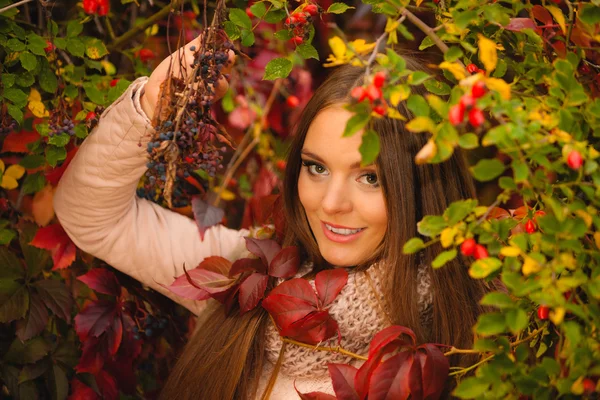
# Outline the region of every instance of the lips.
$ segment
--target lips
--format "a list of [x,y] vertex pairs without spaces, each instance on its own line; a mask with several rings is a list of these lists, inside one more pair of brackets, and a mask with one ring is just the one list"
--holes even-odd
[[[363,227],[359,232],[352,234],[348,235],[338,234],[329,230],[323,221],[320,221],[321,225],[324,235],[330,240],[337,243],[347,243],[356,240],[365,230]],[[352,229],[354,228],[345,227],[337,225],[326,223],[334,228],[341,229]]]

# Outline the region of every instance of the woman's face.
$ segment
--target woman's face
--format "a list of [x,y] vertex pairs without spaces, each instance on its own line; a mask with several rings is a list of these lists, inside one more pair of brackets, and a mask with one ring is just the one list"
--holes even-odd
[[350,137],[342,137],[346,123],[353,114],[339,106],[332,106],[321,111],[310,125],[302,150],[302,166],[298,181],[299,200],[303,206],[311,229],[316,239],[321,254],[328,263],[338,266],[351,266],[359,264],[372,256],[384,237],[387,225],[387,212],[382,189],[379,184],[376,165],[372,165],[364,167],[360,166],[361,156],[359,150],[362,139],[362,130]]

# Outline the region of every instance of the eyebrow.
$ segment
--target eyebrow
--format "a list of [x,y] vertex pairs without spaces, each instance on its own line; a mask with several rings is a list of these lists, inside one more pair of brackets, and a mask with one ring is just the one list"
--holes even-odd
[[[307,150],[303,150],[302,149],[301,154],[312,158],[324,164],[326,164],[326,162],[319,156],[318,155]],[[360,162],[361,161],[353,163],[350,167],[351,169],[360,168],[361,166]],[[361,168],[372,167],[376,166],[375,165],[374,163],[371,163]]]

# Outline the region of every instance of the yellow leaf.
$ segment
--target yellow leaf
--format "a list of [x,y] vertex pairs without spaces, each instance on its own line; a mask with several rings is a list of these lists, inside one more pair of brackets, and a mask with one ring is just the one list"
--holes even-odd
[[[220,194],[221,199],[228,201],[235,199],[235,194],[232,192],[226,189],[223,189]],[[214,192],[218,192],[219,188],[215,187],[213,189]]]
[[158,24],[153,24],[153,25],[145,29],[145,34],[148,36],[153,36],[157,34],[159,30],[159,28]]
[[400,23],[398,20],[393,20],[395,19],[388,18],[386,23],[385,32],[387,33],[395,32]]
[[392,88],[390,96],[390,100],[391,104],[395,107],[398,106],[399,102],[402,101],[406,100],[409,96],[411,92],[409,87],[406,85],[397,85]]
[[583,394],[585,390],[583,383],[584,376],[580,376],[576,381],[574,381],[571,387],[571,392],[574,394],[579,396]]
[[334,38],[329,39],[329,44],[332,50],[334,56],[338,59],[343,59],[345,55],[346,51],[346,45],[343,40],[339,37],[337,36],[332,37]]
[[25,171],[24,167],[21,167],[23,166],[16,164],[12,164],[14,165],[9,166],[4,173],[4,176],[8,176],[13,178],[17,180],[21,178],[24,175]]
[[31,88],[30,93],[28,97],[28,100],[29,102],[34,101],[41,101],[41,95],[38,90],[34,89],[36,88]]
[[427,117],[420,116],[415,118],[406,124],[406,127],[409,131],[418,133],[421,132],[434,132],[435,128],[435,125],[431,119]]
[[533,273],[539,272],[541,269],[541,265],[534,259],[530,257],[526,256],[525,261],[522,267],[522,273],[526,276],[527,276]]
[[520,248],[512,246],[506,246],[508,247],[504,247],[500,250],[500,254],[505,256],[508,257],[517,257],[521,252]]
[[371,52],[374,48],[375,47],[375,43],[368,43],[363,39],[357,39],[350,43],[350,45],[356,53],[361,54],[367,53]]
[[5,165],[2,159],[0,159],[0,172],[4,172],[5,170]]
[[463,79],[467,76],[466,72],[462,65],[461,65],[457,63],[452,63],[445,61],[438,66],[441,68],[449,71],[459,81]]
[[588,213],[585,211],[580,209],[580,210],[575,211],[575,215],[576,214],[585,221],[583,222],[585,223],[587,228],[591,228],[590,227],[592,223],[592,216]]
[[457,231],[456,227],[447,227],[441,232],[440,237],[441,243],[444,248],[446,248],[452,245],[454,241]]
[[575,270],[577,266],[575,258],[570,254],[568,253],[561,253],[558,258],[558,262],[562,265],[568,269],[573,270]]
[[550,5],[546,5],[545,8],[550,12],[561,28],[563,35],[567,33],[566,25],[566,21],[563,13],[560,8]]
[[549,313],[549,317],[552,322],[556,325],[560,325],[562,322],[566,313],[566,311],[564,307],[557,307],[557,308],[553,310]]
[[589,152],[588,154],[590,159],[594,159],[600,156],[600,152],[599,152],[592,147],[589,147]]
[[486,78],[485,81],[486,86],[491,90],[497,91],[503,99],[508,100],[511,98],[511,86],[502,79],[496,78]]
[[28,107],[34,115],[35,116],[41,118],[49,116],[49,112],[46,109],[44,105],[41,101],[34,100],[29,102]]
[[14,189],[18,187],[18,183],[13,177],[7,176],[3,176],[2,181],[0,184],[0,187],[4,188],[8,190]]
[[594,240],[597,247],[598,248],[600,249],[600,232],[594,232]]
[[423,0],[416,0],[416,7],[419,7],[421,4]]
[[32,203],[32,214],[36,223],[40,226],[45,226],[49,224],[52,220],[55,214],[53,206],[53,197],[55,189],[53,188],[51,184],[47,184],[45,187],[34,195]]
[[429,139],[427,143],[420,150],[415,157],[415,164],[422,164],[426,163],[434,157],[437,153],[437,146],[433,139]]
[[386,111],[386,115],[391,118],[400,120],[405,121],[406,119],[396,108],[392,107],[388,107]]
[[495,69],[498,60],[496,44],[491,40],[487,38],[480,34],[478,34],[479,59],[483,63],[485,68],[488,73],[490,73]]

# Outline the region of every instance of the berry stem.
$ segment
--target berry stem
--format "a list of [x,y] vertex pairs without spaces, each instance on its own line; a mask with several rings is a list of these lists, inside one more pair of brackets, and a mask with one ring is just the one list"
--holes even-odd
[[332,347],[316,346],[296,341],[292,339],[282,337],[281,339],[283,343],[288,343],[320,351],[324,351],[333,352],[341,354],[355,358],[361,360],[367,360],[368,358],[351,352],[344,349],[338,346]]
[[0,14],[8,10],[30,2],[34,0],[23,0],[18,2],[7,6],[0,9]]

